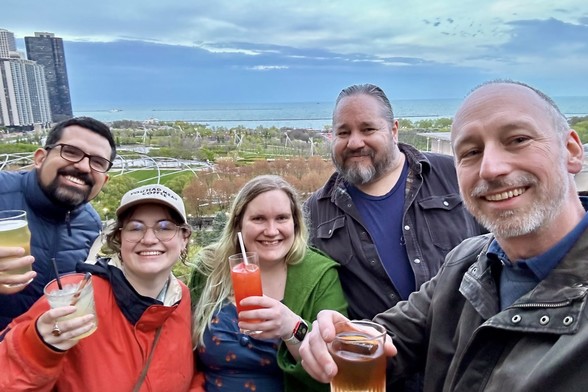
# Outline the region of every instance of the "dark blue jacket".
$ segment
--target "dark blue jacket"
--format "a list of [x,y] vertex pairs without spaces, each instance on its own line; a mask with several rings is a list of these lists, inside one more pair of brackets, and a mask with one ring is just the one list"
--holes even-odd
[[16,294],[8,295],[0,295],[0,330],[4,329],[7,324],[14,318],[28,310],[37,299],[42,295],[44,286],[55,277],[51,261],[52,257],[56,259],[60,273],[75,271],[75,262],[84,261],[93,242],[98,235],[101,228],[101,222],[100,218],[92,206],[88,202],[71,211],[55,205],[44,193],[38,183],[36,169],[28,172],[0,172],[0,210],[15,209],[26,210],[28,222],[31,233],[31,254],[36,258],[33,267],[38,275],[24,290]]

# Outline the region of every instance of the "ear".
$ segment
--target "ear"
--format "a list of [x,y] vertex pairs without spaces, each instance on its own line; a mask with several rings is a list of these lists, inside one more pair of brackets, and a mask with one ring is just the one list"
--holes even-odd
[[184,237],[182,237],[183,241],[183,248],[182,250],[184,253],[187,249],[188,244],[190,240],[191,235]]
[[568,135],[566,143],[566,149],[568,154],[567,165],[569,173],[575,174],[579,173],[582,169],[584,164],[584,149],[578,134],[572,129],[570,129]]
[[34,166],[37,170],[41,167],[49,152],[49,151],[46,150],[42,148],[40,148],[35,151],[33,156]]
[[392,129],[391,130],[394,142],[396,143],[394,144],[398,144],[398,132],[399,124],[397,119],[395,119],[392,125]]
[[106,184],[109,180],[110,176],[109,178],[109,175],[105,173],[105,178],[103,186],[106,185]]

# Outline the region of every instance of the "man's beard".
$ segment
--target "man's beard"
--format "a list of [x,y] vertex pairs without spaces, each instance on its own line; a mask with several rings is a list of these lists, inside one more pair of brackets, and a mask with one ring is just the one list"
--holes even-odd
[[[500,180],[480,183],[472,191],[469,198],[464,198],[466,207],[478,221],[482,225],[497,237],[502,238],[509,238],[523,236],[535,232],[552,221],[562,208],[569,185],[569,176],[564,176],[558,181],[554,182],[556,186],[551,189],[540,183],[538,178],[530,174],[525,174],[509,180]],[[499,189],[523,187],[533,186],[540,197],[527,206],[521,209],[504,210],[499,213],[490,215],[482,210],[476,201],[483,194],[491,193],[492,189]]]
[[[57,175],[47,186],[40,184],[44,192],[51,201],[60,206],[66,208],[74,208],[88,201],[89,199],[90,193],[95,183],[92,177],[87,173],[81,172],[72,167],[58,170]],[[75,177],[85,182],[89,186],[86,190],[73,186],[65,185],[60,183],[60,176],[67,176],[69,175]]]
[[[367,184],[383,176],[392,166],[395,158],[395,154],[393,148],[393,143],[387,149],[380,152],[380,157],[377,157],[375,151],[369,147],[365,147],[358,151],[350,151],[346,149],[342,152],[341,157],[336,158],[334,153],[330,154],[339,174],[349,183],[356,185],[362,185]],[[371,165],[364,162],[354,162],[346,163],[347,158],[355,156],[363,156],[371,158]]]

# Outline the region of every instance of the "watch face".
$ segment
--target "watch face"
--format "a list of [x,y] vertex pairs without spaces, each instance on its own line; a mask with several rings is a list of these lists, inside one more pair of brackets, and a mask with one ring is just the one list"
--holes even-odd
[[305,337],[308,331],[308,325],[303,321],[301,321],[294,335],[295,336],[297,340],[302,341]]

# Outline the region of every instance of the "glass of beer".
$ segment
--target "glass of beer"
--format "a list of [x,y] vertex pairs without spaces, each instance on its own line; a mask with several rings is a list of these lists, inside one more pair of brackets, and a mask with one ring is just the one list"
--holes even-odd
[[[31,235],[28,227],[26,211],[20,210],[5,210],[0,212],[0,246],[5,247],[21,247],[25,249],[24,255],[30,255],[30,241]],[[29,264],[28,266],[1,272],[0,274],[8,274],[12,275],[21,274],[31,271],[32,268]],[[0,261],[1,262],[14,260],[14,258],[5,258]]]
[[369,321],[354,321],[336,324],[336,337],[329,345],[329,350],[338,368],[337,374],[331,382],[331,392],[386,392],[386,358],[384,352],[384,345],[386,332],[383,326]]
[[[241,306],[240,301],[245,298],[251,296],[263,296],[261,277],[261,273],[257,253],[253,252],[246,252],[246,261],[243,257],[242,253],[229,256],[229,261],[236,305],[238,314],[242,311],[260,309],[256,306]],[[262,322],[264,320],[254,319],[243,319],[243,321],[254,323]]]
[[[57,321],[62,321],[90,314],[94,314],[96,316],[93,287],[91,278],[85,280],[85,274],[81,273],[72,273],[59,276],[62,287],[60,290],[57,280],[53,280],[46,285],[44,289],[44,293],[52,309],[71,305],[77,307],[74,313],[58,318]],[[89,331],[71,339],[78,340],[90,335],[96,331],[98,323],[97,317],[94,318],[95,327]]]

